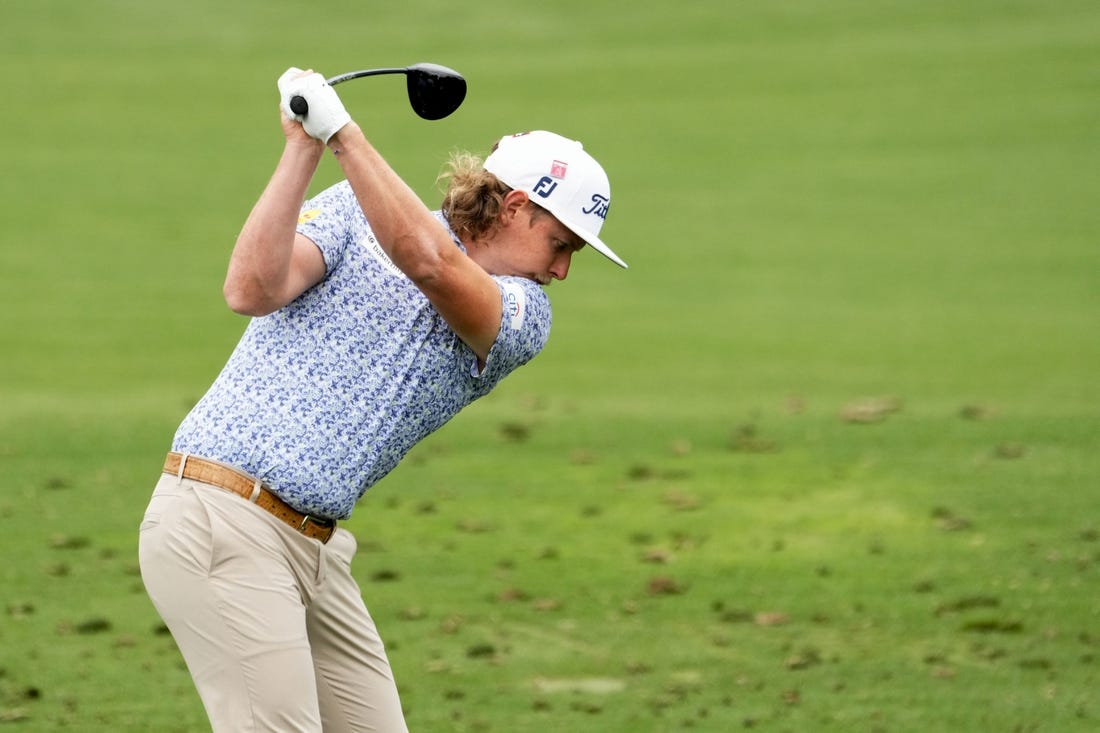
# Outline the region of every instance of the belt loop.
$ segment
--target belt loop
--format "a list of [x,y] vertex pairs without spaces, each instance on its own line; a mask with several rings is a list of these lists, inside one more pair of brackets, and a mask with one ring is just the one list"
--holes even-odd
[[181,455],[177,476],[177,485],[181,484],[182,482],[187,461],[191,454],[187,452],[183,452]]
[[256,479],[251,493],[249,497],[249,502],[256,504],[261,494],[262,488],[262,484],[260,480]]

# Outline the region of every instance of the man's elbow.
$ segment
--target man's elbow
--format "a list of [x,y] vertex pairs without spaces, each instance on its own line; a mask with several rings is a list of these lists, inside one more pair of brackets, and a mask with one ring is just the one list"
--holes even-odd
[[270,297],[254,284],[243,281],[237,278],[227,278],[223,286],[223,296],[228,307],[233,311],[241,315],[256,317],[267,315],[278,309]]

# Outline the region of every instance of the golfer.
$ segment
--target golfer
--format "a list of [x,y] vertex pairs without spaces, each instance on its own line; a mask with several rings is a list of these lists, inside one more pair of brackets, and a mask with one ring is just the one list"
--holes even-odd
[[[253,317],[220,375],[180,425],[140,528],[140,565],[147,592],[179,645],[215,732],[270,731],[406,731],[402,709],[386,652],[349,568],[357,547],[353,535],[339,526],[365,491],[393,469],[409,449],[542,350],[552,321],[549,301],[541,286],[567,278],[573,254],[587,244],[623,267],[627,266],[598,238],[610,204],[609,179],[580,143],[543,131],[503,137],[484,161],[467,154],[453,156],[442,211],[430,212],[375,150],[321,75],[290,68],[278,81],[285,146],[275,172],[244,224],[230,259],[223,292],[230,309]],[[307,202],[304,196],[327,145],[347,178]],[[296,116],[288,102],[296,94],[308,101],[308,115]]]

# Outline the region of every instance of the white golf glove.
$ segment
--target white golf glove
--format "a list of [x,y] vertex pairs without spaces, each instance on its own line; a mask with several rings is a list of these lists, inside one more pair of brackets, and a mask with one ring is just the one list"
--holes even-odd
[[[338,131],[352,120],[335,91],[319,73],[313,73],[302,76],[303,70],[291,66],[278,80],[277,84],[280,95],[282,112],[288,117],[301,123],[307,134],[314,138],[326,143]],[[302,96],[308,104],[308,112],[304,115],[298,115],[291,109],[290,102],[294,96]]]

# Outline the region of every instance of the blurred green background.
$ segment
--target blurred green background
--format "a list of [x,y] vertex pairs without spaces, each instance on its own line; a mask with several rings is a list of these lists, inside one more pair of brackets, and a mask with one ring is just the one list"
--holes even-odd
[[[1100,5],[1083,1],[719,1],[638,6],[598,1],[512,4],[215,2],[7,0],[0,7],[0,71],[5,82],[0,283],[0,721],[17,730],[203,731],[206,722],[177,653],[144,595],[136,569],[136,528],[176,425],[216,374],[246,323],[221,302],[220,286],[232,241],[282,149],[274,81],[291,64],[333,73],[432,60],[461,70],[471,87],[463,108],[443,122],[421,122],[406,105],[400,77],[355,81],[339,89],[345,104],[393,166],[434,207],[441,163],[454,148],[483,153],[500,134],[542,128],[579,138],[610,172],[614,201],[603,236],[632,267],[622,272],[591,251],[579,254],[567,282],[554,285],[555,331],[543,355],[426,442],[367,497],[348,525],[361,540],[356,572],[391,652],[412,730],[1094,731],[1098,725],[1100,424]],[[338,166],[326,159],[313,190],[338,181]]]

